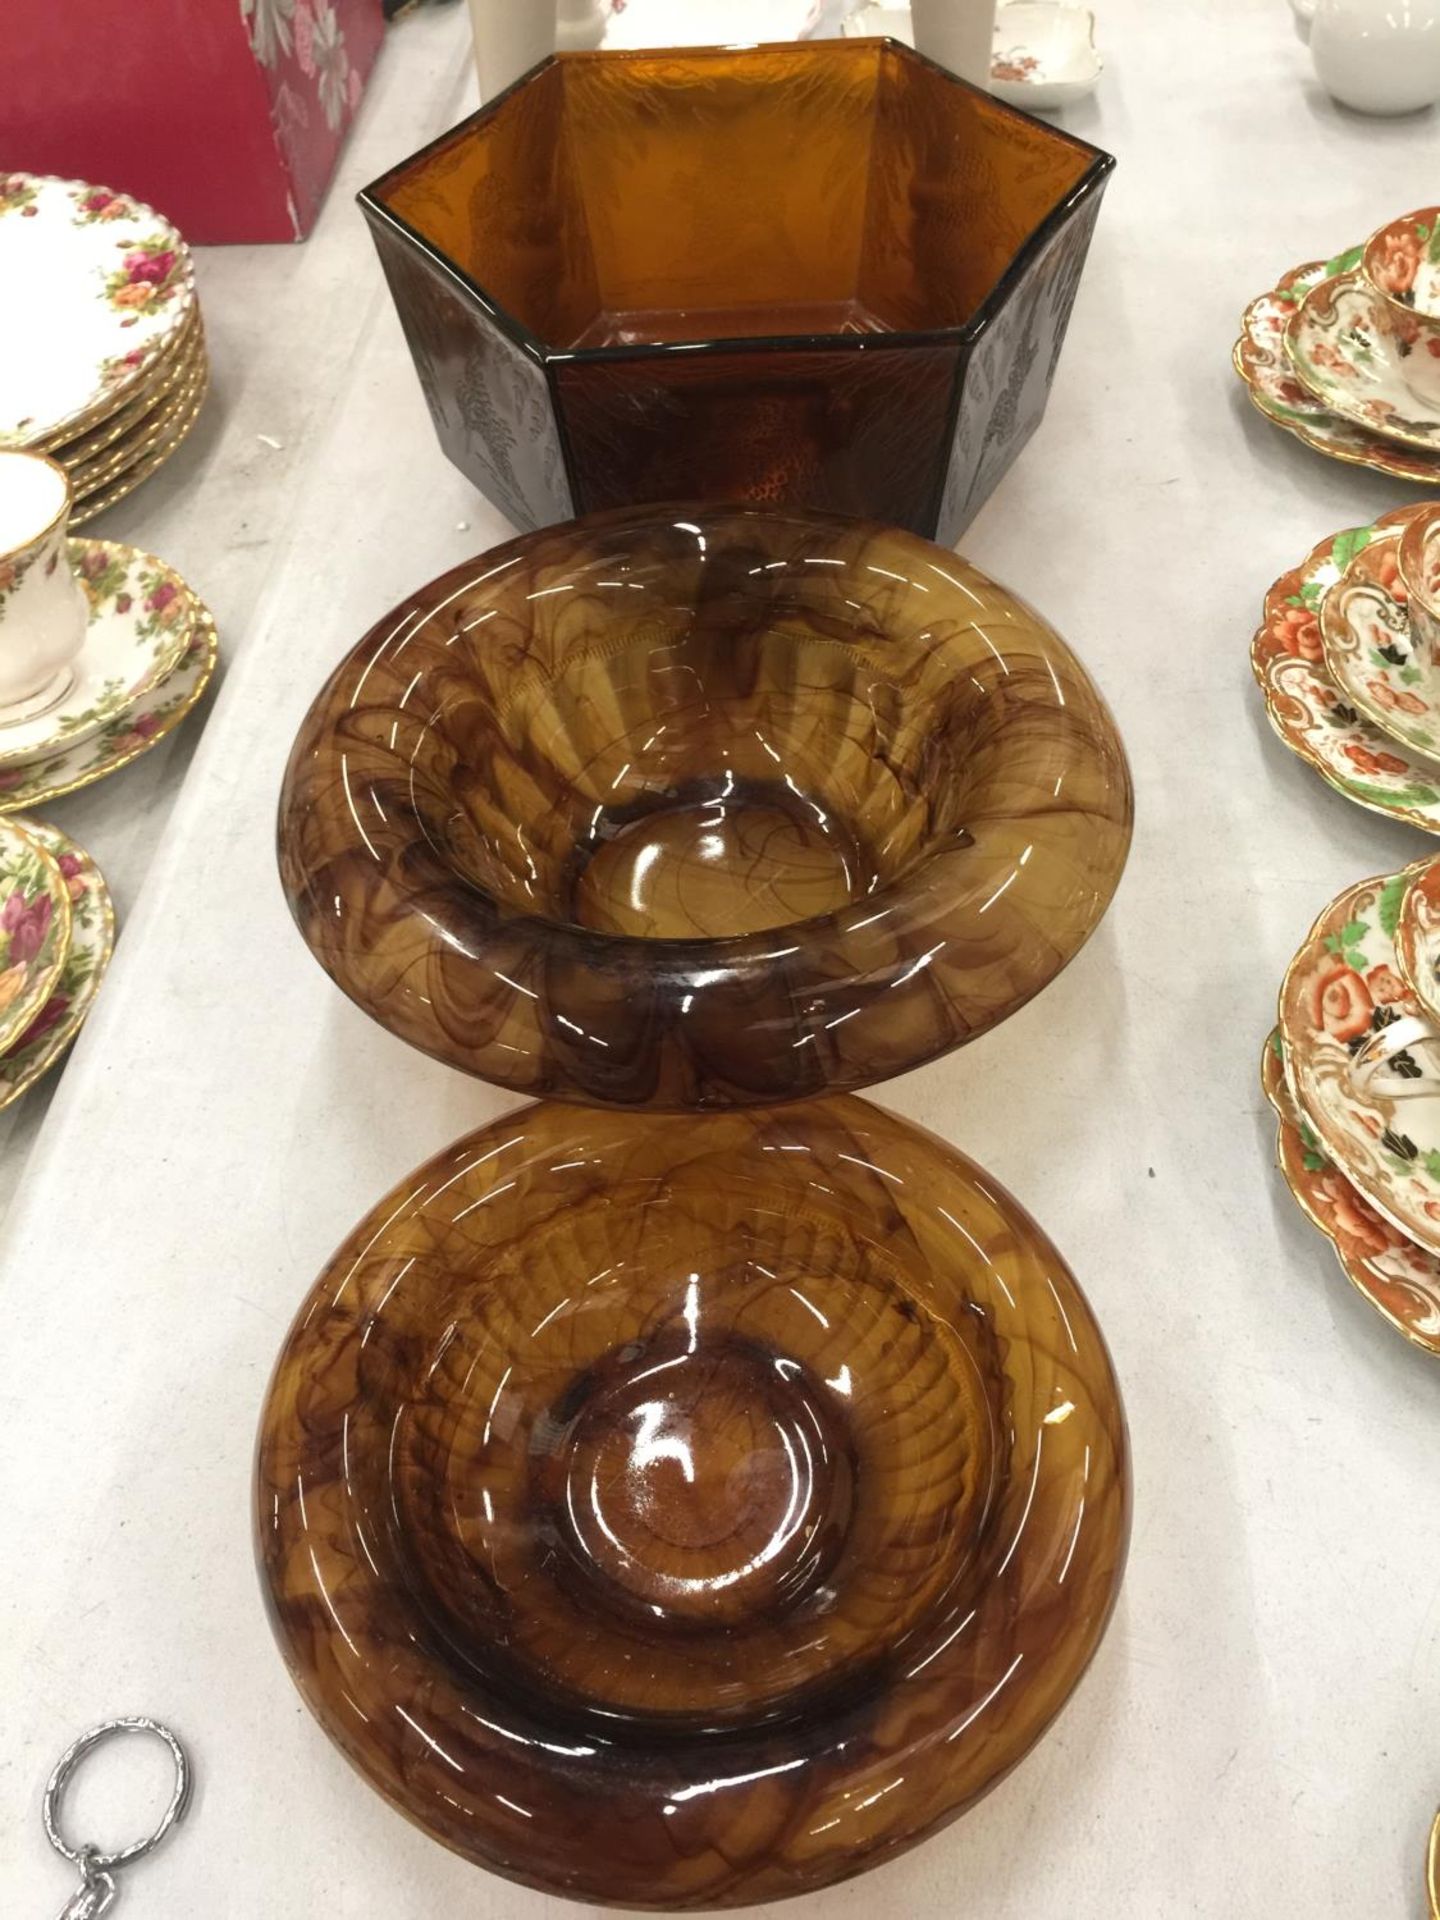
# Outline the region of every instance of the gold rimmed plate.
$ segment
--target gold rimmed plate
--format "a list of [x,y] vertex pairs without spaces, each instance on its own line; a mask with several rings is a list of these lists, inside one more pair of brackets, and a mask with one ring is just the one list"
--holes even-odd
[[208,369],[196,395],[187,409],[174,423],[166,439],[103,485],[76,498],[70,520],[71,529],[87,524],[99,514],[123,499],[161,467],[181,445],[195,425],[208,392]]
[[64,879],[71,907],[71,937],[65,961],[46,1000],[22,1032],[0,1051],[0,1110],[14,1102],[58,1062],[70,1046],[89,1013],[113,950],[115,922],[113,903],[99,869],[85,850],[61,831],[46,823],[30,820],[25,829],[46,849]]
[[71,936],[71,906],[65,879],[50,853],[20,822],[0,821],[0,1048],[7,1046],[26,1029],[52,993],[68,953]]

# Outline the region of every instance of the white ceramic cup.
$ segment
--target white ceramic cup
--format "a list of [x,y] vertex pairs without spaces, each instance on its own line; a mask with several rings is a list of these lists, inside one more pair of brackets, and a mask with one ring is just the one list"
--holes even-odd
[[910,0],[914,48],[960,78],[989,91],[995,22],[995,0]]
[[556,49],[556,0],[469,0],[476,66],[482,103],[487,103]]
[[68,561],[67,533],[72,498],[68,475],[57,463],[38,453],[0,449],[0,726],[39,713],[63,697],[73,678],[73,664],[83,643],[88,621],[88,603]]

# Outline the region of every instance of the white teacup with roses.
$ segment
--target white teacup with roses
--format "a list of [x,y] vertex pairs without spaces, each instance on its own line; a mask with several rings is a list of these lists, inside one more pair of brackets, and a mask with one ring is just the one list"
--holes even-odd
[[73,680],[73,664],[83,644],[88,620],[87,601],[70,567],[66,541],[71,505],[70,481],[64,469],[46,456],[26,451],[0,449],[0,726],[46,711],[63,697]]

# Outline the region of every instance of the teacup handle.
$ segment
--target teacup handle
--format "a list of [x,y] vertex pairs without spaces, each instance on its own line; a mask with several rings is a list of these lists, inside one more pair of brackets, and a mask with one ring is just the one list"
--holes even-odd
[[1316,14],[1316,0],[1289,0],[1300,38],[1308,44],[1311,29]]
[[[1390,1064],[1396,1055],[1420,1047],[1430,1049],[1440,1046],[1440,1033],[1432,1023],[1419,1017],[1407,1015],[1396,1019],[1370,1036],[1353,1057],[1350,1068],[1351,1082],[1357,1092],[1365,1093],[1378,1072]],[[1398,1099],[1433,1093],[1440,1071],[1423,1074],[1417,1079],[1402,1081],[1384,1090],[1387,1098]]]

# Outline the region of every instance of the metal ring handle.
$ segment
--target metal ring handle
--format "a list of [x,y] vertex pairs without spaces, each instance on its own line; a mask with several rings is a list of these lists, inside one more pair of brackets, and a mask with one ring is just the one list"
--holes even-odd
[[[138,1859],[152,1851],[187,1810],[192,1783],[188,1757],[174,1733],[162,1724],[145,1716],[107,1720],[78,1737],[56,1763],[45,1789],[42,1811],[46,1836],[57,1852],[74,1864],[105,1872]],[[163,1740],[174,1759],[176,1782],[173,1795],[155,1830],[149,1836],[116,1851],[105,1853],[89,1846],[74,1846],[60,1833],[59,1822],[65,1789],[78,1764],[92,1749],[110,1737],[122,1733],[148,1733]]]

